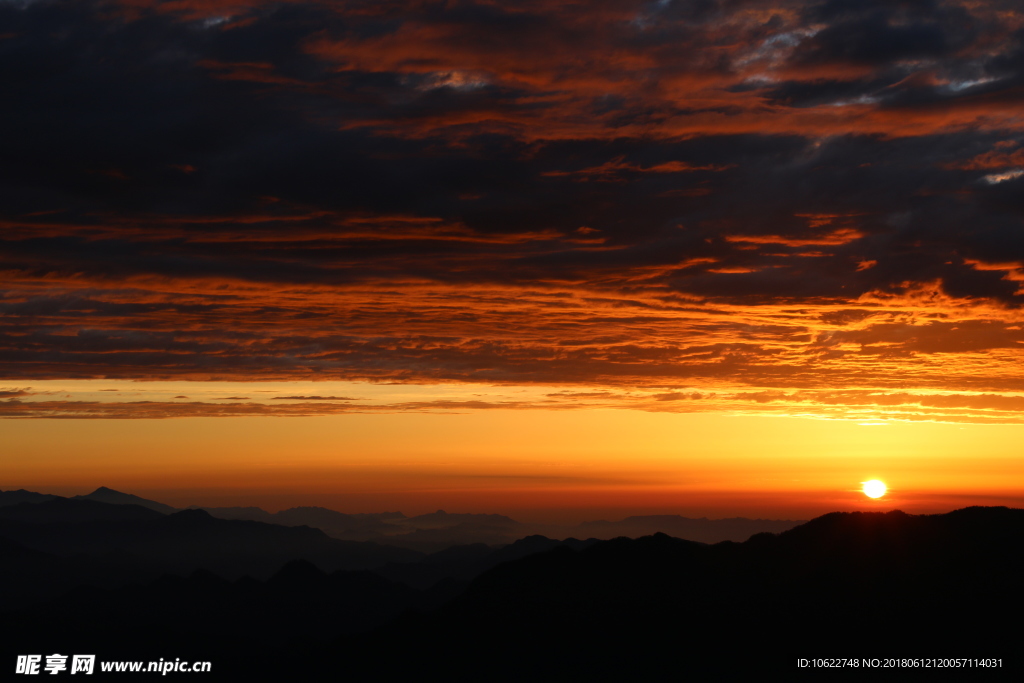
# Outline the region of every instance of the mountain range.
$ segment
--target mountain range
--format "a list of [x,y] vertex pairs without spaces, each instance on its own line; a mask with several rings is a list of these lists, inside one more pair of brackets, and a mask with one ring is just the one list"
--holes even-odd
[[[496,547],[480,543],[450,546],[432,554],[393,545],[333,538],[320,529],[304,525],[286,525],[243,519],[220,519],[203,509],[185,509],[163,514],[161,504],[102,488],[95,495],[66,498],[23,492],[0,492],[0,540],[6,558],[2,574],[16,590],[0,591],[0,605],[17,605],[57,595],[78,584],[104,588],[149,581],[168,574],[184,578],[197,571],[209,571],[227,580],[246,578],[266,581],[289,561],[303,560],[323,572],[370,570],[389,581],[423,591],[446,579],[467,582],[496,564],[565,543],[578,548],[596,541],[554,540],[537,535]],[[285,513],[332,519],[337,512],[298,507]],[[445,513],[435,513],[427,517],[434,525],[443,520]],[[288,518],[281,513],[268,519]]]
[[[319,529],[332,538],[351,541],[371,541],[428,553],[437,552],[456,545],[479,544],[502,546],[531,535],[542,535],[549,538],[585,538],[608,539],[625,536],[634,538],[659,532],[700,542],[743,541],[754,534],[764,532],[779,533],[800,524],[801,520],[770,520],[738,518],[721,520],[695,519],[674,515],[633,516],[619,521],[590,521],[575,525],[539,524],[524,523],[499,514],[450,513],[443,510],[411,517],[398,512],[347,514],[321,507],[297,507],[272,513],[257,507],[225,507],[193,506],[188,509],[202,509],[217,519],[255,521],[285,526],[307,526]],[[181,511],[169,505],[101,487],[89,494],[76,496],[72,499],[126,505],[138,505],[163,514]],[[56,497],[22,491],[0,491],[0,507],[20,502],[37,502]]]
[[[744,541],[709,544],[657,534],[631,539],[563,541],[533,536],[499,549],[470,544],[427,555],[411,550],[331,539],[318,530],[243,520],[219,520],[198,509],[163,515],[145,507],[60,498],[0,507],[0,620],[16,625],[4,643],[11,652],[95,651],[107,659],[141,659],[171,656],[214,661],[219,680],[317,680],[402,681],[419,678],[458,681],[732,679],[751,676],[821,680],[823,672],[799,662],[855,660],[858,668],[909,666],[971,661],[971,678],[1007,677],[1020,669],[1016,631],[1008,626],[1024,606],[1024,509],[968,508],[940,515],[889,513],[831,513],[778,534],[763,532]],[[268,574],[229,577],[224,570],[252,561],[259,568],[291,552],[297,554]],[[49,580],[49,588],[26,597],[25,588]],[[198,566],[183,574],[188,565],[220,562],[221,572]],[[349,565],[325,570],[328,560]]]

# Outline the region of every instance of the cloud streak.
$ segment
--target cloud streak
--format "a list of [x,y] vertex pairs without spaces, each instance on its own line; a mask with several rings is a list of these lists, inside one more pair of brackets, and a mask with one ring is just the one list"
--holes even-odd
[[1024,411],[1024,393],[940,392],[876,390],[739,390],[699,391],[691,388],[663,392],[649,389],[624,389],[586,392],[566,390],[544,393],[513,387],[478,387],[470,385],[459,396],[427,395],[420,400],[410,400],[399,392],[359,403],[320,397],[230,397],[200,400],[169,400],[159,397],[159,391],[134,391],[135,396],[152,394],[151,400],[101,400],[75,393],[29,399],[10,398],[0,401],[0,418],[37,419],[162,419],[190,417],[303,417],[363,413],[427,413],[454,414],[495,410],[634,410],[658,413],[721,413],[867,421],[933,421],[990,424],[1018,424]]

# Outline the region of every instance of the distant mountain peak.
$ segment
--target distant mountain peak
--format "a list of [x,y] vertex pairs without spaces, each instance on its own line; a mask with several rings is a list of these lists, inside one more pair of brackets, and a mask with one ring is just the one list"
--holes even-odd
[[177,511],[177,509],[169,505],[150,500],[131,494],[118,491],[105,486],[101,486],[90,494],[75,496],[72,498],[82,500],[89,500],[112,504],[129,504],[142,506],[164,514],[171,514]]
[[60,498],[50,494],[43,494],[22,489],[8,491],[0,491],[0,507],[15,505],[22,503],[37,503]]
[[328,575],[310,561],[303,559],[296,559],[288,562],[282,566],[280,570],[273,575],[270,580],[275,583],[306,583],[322,580]]

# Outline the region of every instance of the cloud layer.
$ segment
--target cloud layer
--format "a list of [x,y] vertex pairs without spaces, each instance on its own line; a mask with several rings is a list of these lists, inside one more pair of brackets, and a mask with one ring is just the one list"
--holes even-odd
[[[0,376],[17,388],[47,378],[338,380],[539,384],[670,395],[776,392],[757,405],[815,406],[826,413],[863,404],[882,410],[891,397],[966,396],[1010,407],[1023,387],[1024,267],[1024,15],[1015,2],[866,1],[456,2],[0,2],[0,85],[11,103],[0,115]],[[314,391],[258,410],[330,410],[346,398]]]

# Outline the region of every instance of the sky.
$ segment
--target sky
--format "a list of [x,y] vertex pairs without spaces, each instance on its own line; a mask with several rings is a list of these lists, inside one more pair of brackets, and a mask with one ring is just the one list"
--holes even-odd
[[[523,519],[668,512],[713,517],[805,518],[840,508],[938,512],[973,504],[1024,505],[1024,326],[1024,12],[1016,0],[762,0],[342,2],[235,0],[0,0],[0,257],[0,487],[74,494],[104,485],[178,504],[323,505],[350,512],[504,512]],[[871,477],[887,481],[891,493],[875,502],[857,491]]]

